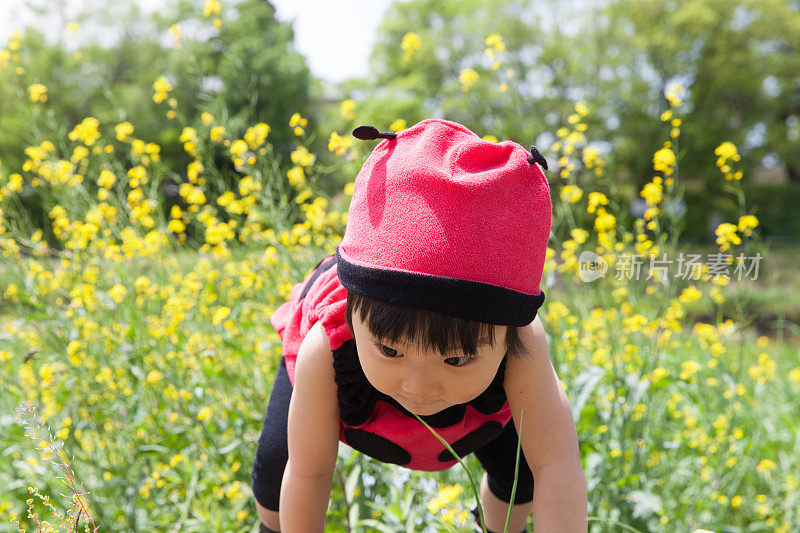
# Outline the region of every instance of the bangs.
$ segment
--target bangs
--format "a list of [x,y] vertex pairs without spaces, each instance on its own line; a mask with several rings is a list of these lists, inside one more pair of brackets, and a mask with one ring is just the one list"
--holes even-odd
[[[452,355],[456,353],[472,356],[476,355],[478,347],[485,341],[493,346],[497,345],[495,331],[501,326],[468,320],[421,309],[396,305],[364,297],[348,290],[346,314],[346,324],[353,333],[352,320],[353,313],[358,312],[361,320],[376,339],[389,344],[395,344],[401,341],[407,341],[418,345],[427,350],[435,350],[443,355]],[[524,346],[519,338],[516,327],[508,326],[505,338],[508,356],[519,357],[524,351]]]

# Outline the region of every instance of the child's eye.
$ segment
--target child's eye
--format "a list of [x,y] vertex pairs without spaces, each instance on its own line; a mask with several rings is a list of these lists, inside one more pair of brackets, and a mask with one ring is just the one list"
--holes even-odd
[[463,357],[451,357],[444,360],[446,364],[456,367],[464,366],[472,362],[476,358],[469,356],[465,356]]
[[389,358],[395,358],[401,355],[398,351],[381,344],[375,342],[375,345],[382,354],[383,355]]

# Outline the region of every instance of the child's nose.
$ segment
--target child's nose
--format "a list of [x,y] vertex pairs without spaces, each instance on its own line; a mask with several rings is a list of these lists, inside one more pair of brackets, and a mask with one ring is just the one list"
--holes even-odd
[[409,400],[423,402],[428,399],[433,399],[437,393],[436,378],[423,368],[412,370],[405,376],[401,383],[401,390],[407,395]]

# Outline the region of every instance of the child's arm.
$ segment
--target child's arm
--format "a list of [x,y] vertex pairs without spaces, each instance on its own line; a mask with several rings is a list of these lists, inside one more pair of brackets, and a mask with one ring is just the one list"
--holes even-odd
[[576,430],[567,396],[551,363],[543,326],[538,315],[532,323],[519,329],[519,334],[529,353],[521,359],[508,358],[506,364],[505,390],[516,426],[519,430],[520,412],[524,410],[522,424],[521,447],[534,478],[533,519],[537,533],[564,532],[586,532],[588,528],[586,480],[581,464]]
[[290,403],[288,418],[288,460],[282,482],[279,514],[281,530],[292,532],[323,532],[337,456],[339,437],[339,419],[337,393],[332,362],[332,356],[327,337],[318,321],[306,335],[299,349],[295,371],[295,383]]

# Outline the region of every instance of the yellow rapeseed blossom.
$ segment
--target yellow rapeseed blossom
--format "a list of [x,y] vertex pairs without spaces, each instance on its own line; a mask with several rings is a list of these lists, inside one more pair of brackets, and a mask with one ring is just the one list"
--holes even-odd
[[97,181],[97,185],[106,189],[110,189],[116,181],[116,176],[110,171],[103,168]]
[[129,137],[134,131],[134,127],[131,123],[126,121],[118,124],[115,127],[116,139],[121,142],[127,141]]
[[466,91],[470,89],[479,78],[479,75],[474,69],[468,68],[462,70],[459,76],[459,81],[462,85],[462,91]]
[[338,155],[344,155],[352,144],[352,138],[349,136],[345,137],[341,137],[338,133],[332,132],[329,139],[328,147],[329,151],[334,152]]
[[420,38],[417,34],[413,32],[409,32],[404,35],[401,41],[401,49],[405,52],[403,57],[404,61],[410,60],[415,51],[419,49],[421,44]]
[[348,120],[352,120],[355,118],[355,114],[353,112],[356,106],[356,102],[351,99],[345,99],[340,105],[340,114],[344,119]]
[[204,111],[201,115],[201,119],[204,125],[207,126],[211,124],[213,122],[214,118],[212,114],[206,111]]
[[671,82],[667,88],[666,87],[665,95],[671,106],[676,107],[681,105],[685,96],[686,92],[685,88],[681,84],[676,82]]
[[213,15],[217,15],[221,14],[221,3],[217,0],[207,0],[204,6],[203,11],[203,17],[209,17]]
[[157,370],[151,370],[146,377],[146,382],[149,384],[153,384],[157,383],[163,378],[163,374]]
[[156,103],[160,103],[166,99],[168,94],[173,88],[173,87],[170,83],[165,77],[161,76],[154,82],[152,86],[155,92],[152,100]]
[[299,165],[303,167],[308,167],[314,164],[315,160],[315,155],[309,152],[305,146],[300,146],[291,153],[291,160],[295,165]]
[[212,324],[217,325],[229,316],[231,312],[231,308],[223,306],[217,309],[214,313],[212,319]]
[[302,135],[304,132],[304,128],[307,124],[307,119],[302,117],[299,113],[294,113],[291,117],[289,122],[289,126],[292,127],[295,135],[298,136]]
[[293,186],[297,186],[297,185],[305,182],[305,174],[302,167],[295,166],[290,169],[287,173],[289,183]]
[[726,251],[733,245],[737,245],[741,243],[740,237],[736,234],[737,226],[729,223],[722,223],[716,228],[715,232],[717,236],[716,242],[720,247],[720,251]]
[[486,136],[482,137],[482,140],[494,143],[498,143],[498,138],[492,135],[484,135]]
[[696,301],[703,295],[694,285],[692,285],[684,289],[683,289],[679,297],[680,302],[684,303],[688,303]]
[[563,187],[560,193],[560,197],[562,201],[566,200],[571,204],[578,202],[582,196],[582,189],[577,186],[568,184]]
[[28,87],[29,98],[32,103],[43,103],[47,101],[47,88],[45,85],[37,83],[32,85]]
[[653,161],[653,166],[656,171],[661,171],[668,175],[672,174],[676,159],[674,152],[669,148],[666,147],[659,150],[654,154]]
[[681,371],[678,377],[682,380],[687,380],[693,377],[702,367],[700,364],[692,360],[681,362]]
[[79,140],[88,146],[92,146],[100,136],[99,127],[99,121],[93,117],[86,117],[80,124],[76,125],[68,135],[71,141]]
[[640,193],[640,196],[645,199],[648,206],[655,206],[661,201],[663,189],[660,178],[656,177],[653,181],[646,184],[645,185]]
[[219,142],[217,143],[223,142],[224,138],[225,130],[225,126],[216,126],[211,128],[209,135],[210,140],[213,142]]
[[769,459],[762,459],[756,467],[756,471],[761,474],[763,474],[772,470],[777,466],[776,463]]
[[728,160],[739,161],[741,156],[738,153],[736,145],[730,142],[726,141],[717,146],[713,152],[719,157],[716,162],[717,166],[722,167]]
[[594,226],[595,231],[602,232],[609,231],[616,228],[616,218],[611,214],[606,212],[604,208],[600,207],[597,211],[597,218],[595,219]]
[[270,126],[262,121],[249,128],[245,133],[244,138],[251,150],[255,150],[264,144],[271,130]]
[[604,205],[608,205],[609,201],[605,194],[598,192],[591,192],[588,196],[588,200],[587,211],[590,213],[594,213],[596,209],[600,206]]
[[459,483],[454,485],[450,485],[440,488],[437,495],[428,503],[428,510],[431,514],[435,514],[441,509],[451,505],[464,489]]
[[118,303],[122,302],[127,294],[127,289],[123,285],[119,284],[115,284],[110,290],[109,288],[108,294],[114,301]]
[[589,110],[585,102],[583,101],[579,101],[575,106],[575,110],[581,117],[585,117],[589,114]]
[[406,121],[403,119],[395,119],[397,120],[393,121],[389,127],[389,131],[396,132],[400,131],[406,128]]
[[206,406],[199,410],[197,415],[197,419],[201,421],[204,421],[210,419],[212,415],[212,410],[211,408]]
[[750,215],[745,215],[740,217],[737,226],[738,231],[746,236],[751,236],[752,232],[752,229],[756,228],[759,224],[757,217]]

